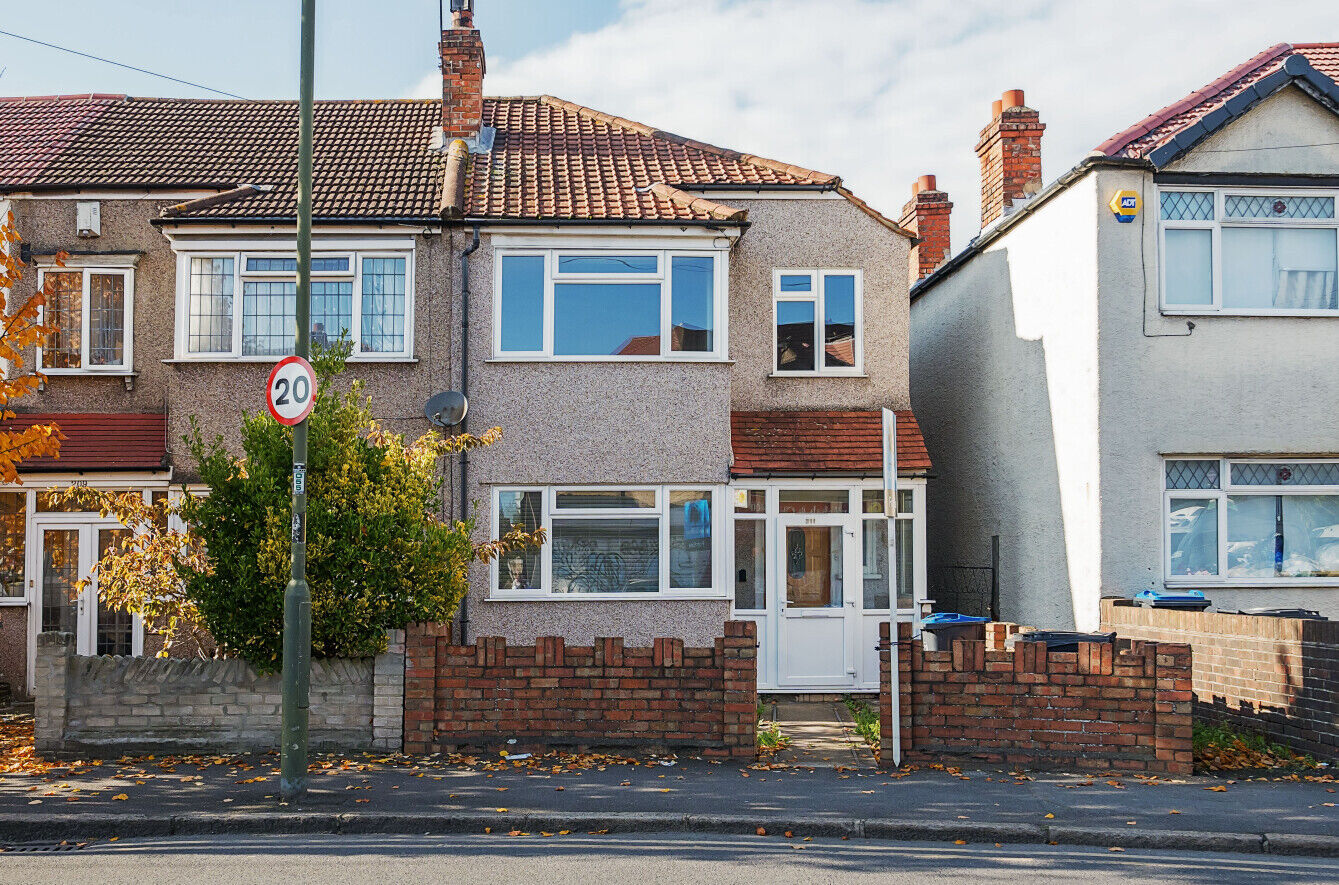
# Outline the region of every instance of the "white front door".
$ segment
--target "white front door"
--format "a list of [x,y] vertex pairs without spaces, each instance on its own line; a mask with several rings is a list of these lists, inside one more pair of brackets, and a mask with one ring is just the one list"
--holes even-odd
[[785,514],[778,517],[776,562],[778,621],[778,684],[783,687],[851,687],[856,679],[855,643],[861,607],[861,577],[859,517],[846,514]]
[[88,585],[80,588],[80,581],[89,577],[94,563],[119,542],[127,530],[114,524],[92,524],[85,522],[43,522],[35,526],[36,554],[36,605],[32,606],[32,627],[34,633],[53,631],[69,632],[75,636],[76,653],[80,655],[128,655],[140,652],[135,620],[125,612],[111,610],[99,604],[95,577]]

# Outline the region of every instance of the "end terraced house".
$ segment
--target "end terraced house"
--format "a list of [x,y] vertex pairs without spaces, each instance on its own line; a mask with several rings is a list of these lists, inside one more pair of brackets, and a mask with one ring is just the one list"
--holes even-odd
[[1113,135],[1051,183],[1043,186],[1040,146],[1045,126],[1018,89],[1004,93],[976,145],[982,168],[982,230],[969,246],[945,262],[947,196],[929,187],[915,199],[922,236],[943,228],[938,251],[917,263],[922,279],[912,288],[914,398],[939,475],[931,500],[932,555],[942,567],[981,561],[998,535],[1001,551],[1002,615],[1010,621],[1097,628],[1101,595],[1130,596],[1141,590],[1202,590],[1221,610],[1297,606],[1339,616],[1339,383],[1331,368],[1339,341],[1336,202],[1339,193],[1339,43],[1274,45],[1180,101]]
[[[690,140],[549,96],[483,98],[484,47],[466,12],[441,34],[442,101],[319,101],[316,106],[312,339],[347,333],[354,343],[353,365],[387,426],[414,435],[430,430],[423,404],[444,389],[468,394],[470,430],[502,426],[505,440],[451,467],[447,511],[476,515],[482,535],[517,523],[549,529],[544,548],[476,571],[458,630],[526,642],[547,634],[586,644],[603,635],[642,645],[659,635],[707,645],[730,617],[758,622],[762,689],[868,689],[877,685],[877,621],[908,616],[924,588],[926,455],[909,407],[908,233],[844,189],[838,177]],[[242,413],[262,410],[264,377],[294,343],[297,104],[84,95],[0,100],[0,211],[13,211],[33,272],[23,286],[51,278],[57,289],[47,311],[57,330],[35,356],[48,379],[20,421],[56,421],[67,436],[60,459],[28,461],[22,485],[0,490],[4,553],[0,589],[0,679],[31,690],[36,634],[53,628],[76,633],[79,653],[142,654],[154,644],[140,624],[98,608],[94,594],[73,589],[119,528],[96,515],[51,507],[40,490],[75,482],[161,494],[195,479],[181,440],[191,421],[234,438]],[[881,408],[898,411],[899,500],[893,532],[883,514]]]

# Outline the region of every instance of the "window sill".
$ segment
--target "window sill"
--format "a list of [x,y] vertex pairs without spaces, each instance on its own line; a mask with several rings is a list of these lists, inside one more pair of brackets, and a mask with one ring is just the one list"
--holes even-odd
[[132,378],[137,377],[138,373],[131,369],[122,368],[102,369],[39,369],[38,372],[49,377],[93,377]]
[[[160,361],[166,365],[219,364],[274,364],[284,357],[239,357],[217,356],[164,359]],[[418,363],[420,359],[413,357],[386,357],[350,356],[346,362],[350,364],[386,363],[392,364],[396,363],[411,364]]]
[[716,357],[618,357],[614,356],[604,357],[559,357],[537,356],[505,356],[485,358],[484,362],[490,364],[533,363],[567,363],[662,364],[666,365],[681,364],[705,364],[734,365],[734,360]]
[[1318,309],[1310,310],[1230,309],[1218,310],[1190,307],[1183,308],[1164,306],[1159,310],[1163,316],[1170,317],[1229,317],[1238,318],[1242,317],[1287,318],[1339,318],[1339,309]]
[[611,594],[607,593],[596,594],[588,593],[564,594],[530,593],[509,593],[493,591],[486,597],[485,602],[584,602],[589,601],[608,602],[612,601],[627,602],[703,601],[729,601],[729,597],[722,594],[686,593]]
[[808,379],[847,378],[866,379],[870,376],[861,371],[783,372],[773,371],[767,377],[777,379]]

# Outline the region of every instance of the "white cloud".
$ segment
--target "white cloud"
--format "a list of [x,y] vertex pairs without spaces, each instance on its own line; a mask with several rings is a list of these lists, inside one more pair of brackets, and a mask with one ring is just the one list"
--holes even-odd
[[[1275,42],[1334,39],[1333,0],[1294,0],[1267,8],[1246,0],[1126,0],[1116,3],[1081,0],[894,0],[626,0],[614,23],[521,58],[491,60],[484,88],[491,95],[548,93],[695,138],[842,175],[848,185],[886,214],[897,216],[916,175],[934,172],[955,203],[954,248],[961,248],[977,231],[979,185],[974,143],[992,102],[1007,88],[1022,88],[1047,125],[1042,163],[1049,182],[1105,138],[1197,88]],[[434,72],[421,81],[415,94],[437,95],[440,83]]]

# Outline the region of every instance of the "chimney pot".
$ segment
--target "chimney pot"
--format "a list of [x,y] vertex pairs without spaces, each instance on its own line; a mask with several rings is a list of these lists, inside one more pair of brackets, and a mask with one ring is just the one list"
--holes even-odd
[[992,114],[991,112],[992,119],[998,118],[1001,114],[1003,109],[1003,104],[1001,100],[996,100],[992,102]]
[[1021,107],[1025,107],[1024,90],[1020,89],[1011,89],[1003,93],[1002,100],[1002,110]]
[[900,222],[901,226],[917,235],[919,241],[910,251],[909,274],[911,283],[928,276],[950,256],[950,219],[952,203],[948,201],[947,195],[937,189],[935,176],[926,174],[919,177],[913,184],[913,196],[903,208]]

